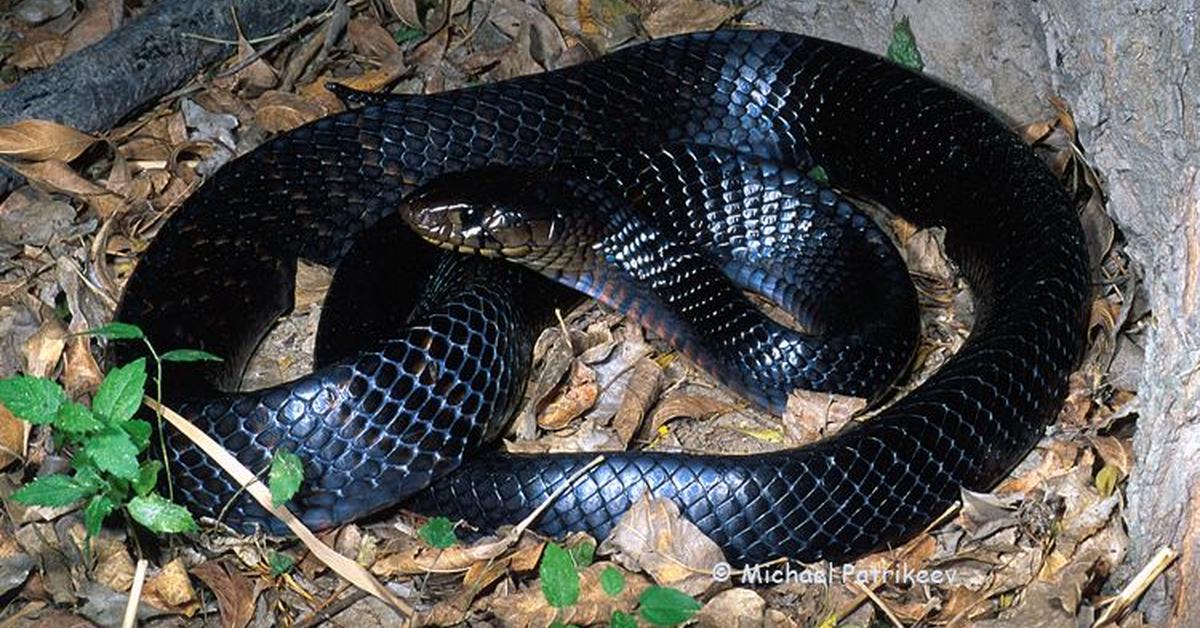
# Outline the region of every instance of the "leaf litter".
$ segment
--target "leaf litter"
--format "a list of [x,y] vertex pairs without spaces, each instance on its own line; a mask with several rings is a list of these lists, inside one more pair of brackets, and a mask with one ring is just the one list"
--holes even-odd
[[[664,501],[641,500],[609,539],[568,538],[560,544],[568,555],[591,542],[597,556],[554,575],[579,587],[575,602],[556,608],[544,591],[547,541],[527,532],[514,540],[492,536],[432,548],[420,532],[426,521],[404,513],[322,535],[341,555],[360,562],[418,608],[420,620],[436,624],[496,622],[506,625],[619,625],[657,612],[684,612],[687,602],[661,608],[644,594],[666,585],[703,606],[689,618],[703,626],[873,623],[1077,625],[1101,616],[1106,599],[1099,595],[1129,544],[1121,523],[1123,482],[1129,476],[1141,329],[1148,314],[1120,233],[1105,211],[1104,182],[1088,165],[1067,104],[1055,100],[1055,117],[1018,128],[1076,195],[1098,289],[1090,322],[1091,345],[1062,415],[1033,452],[993,494],[967,494],[945,522],[900,547],[829,569],[852,574],[923,569],[956,574],[951,582],[923,583],[892,579],[749,587],[708,577],[721,551]],[[73,397],[92,392],[102,379],[88,339],[64,335],[105,323],[126,276],[164,219],[211,171],[269,137],[344,107],[325,85],[329,80],[364,90],[428,93],[571,65],[648,36],[714,28],[740,14],[741,8],[706,0],[489,0],[344,2],[276,43],[252,43],[239,36],[228,63],[99,138],[47,121],[26,121],[0,129],[0,154],[30,181],[0,204],[0,375],[34,372],[61,377]],[[564,324],[542,334],[527,401],[504,444],[510,451],[593,451],[627,447],[696,452],[764,451],[811,442],[863,417],[861,400],[797,393],[782,418],[757,412],[674,354],[671,348],[593,303],[563,314]],[[141,595],[140,617],[151,624],[196,625],[218,616],[223,626],[318,623],[386,625],[395,618],[372,598],[359,595],[302,546],[206,531],[156,557]],[[5,497],[9,517],[0,529],[0,590],[14,599],[2,616],[27,623],[118,623],[133,582],[139,546],[122,528],[108,528],[87,548],[80,510],[24,508]],[[909,388],[940,366],[961,344],[973,322],[968,293],[948,261],[938,230],[919,230],[880,214],[906,260],[921,299],[924,334]],[[10,83],[111,31],[129,17],[117,1],[24,0],[4,21],[13,44],[0,49],[0,80]],[[284,380],[311,369],[311,343],[329,270],[311,265],[297,277],[297,310],[278,324],[251,367],[253,387]],[[67,462],[46,454],[50,436],[0,410],[0,495],[10,495],[25,476],[22,464],[62,470]]]

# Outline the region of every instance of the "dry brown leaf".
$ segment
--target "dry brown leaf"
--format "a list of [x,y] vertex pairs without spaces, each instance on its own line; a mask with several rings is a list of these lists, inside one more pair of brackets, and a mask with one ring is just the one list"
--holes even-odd
[[255,103],[255,122],[265,130],[275,133],[287,131],[324,116],[328,113],[323,107],[296,94],[278,91],[267,91]]
[[409,28],[419,28],[421,26],[417,4],[417,0],[386,0],[385,4],[396,17]]
[[154,576],[148,579],[144,587],[142,597],[143,601],[164,610],[190,617],[200,608],[200,602],[190,581],[186,570],[181,559],[177,558],[168,563]]
[[1088,440],[1106,465],[1111,465],[1120,472],[1122,477],[1127,477],[1133,464],[1132,442],[1109,436],[1090,436]]
[[796,390],[789,395],[782,420],[785,431],[793,442],[802,444],[812,442],[839,430],[867,405],[866,400],[862,398],[800,390]]
[[[469,546],[455,546],[442,550],[437,549],[413,542],[404,543],[398,548],[390,548],[382,552],[382,556],[369,568],[371,572],[380,576],[415,575],[430,572],[454,572],[467,571],[476,563],[494,560],[513,548],[509,540],[505,538],[487,537]],[[513,551],[519,553],[533,544],[542,543],[525,534],[521,539]]]
[[706,536],[692,523],[681,516],[678,506],[669,499],[651,498],[644,493],[621,518],[611,533],[601,544],[597,551],[606,554],[614,554],[614,560],[634,571],[646,571],[658,584],[674,587],[692,595],[699,595],[718,582],[713,577],[713,568],[724,561],[723,553],[717,544]]
[[67,35],[67,38],[63,52],[64,56],[83,49],[99,41],[122,24],[124,6],[122,0],[91,0]]
[[564,428],[574,419],[593,407],[599,395],[600,391],[595,371],[580,362],[576,362],[571,369],[571,375],[562,394],[549,403],[537,419],[538,425],[544,429],[555,430]]
[[227,561],[216,560],[205,562],[191,569],[191,573],[201,580],[216,597],[221,617],[222,628],[241,628],[247,625],[254,615],[257,590],[248,578],[241,574],[235,566]]
[[93,548],[96,554],[97,560],[93,574],[96,581],[115,591],[122,592],[129,591],[134,579],[135,569],[135,564],[124,544],[118,540],[104,537],[93,540]]
[[108,218],[124,207],[125,200],[75,173],[65,162],[54,160],[30,163],[15,163],[11,166],[29,180],[86,202],[93,207],[102,218]]
[[676,418],[685,417],[697,419],[704,419],[736,410],[736,406],[728,402],[704,395],[679,392],[667,396],[657,405],[646,426],[647,430],[652,433],[668,422]]
[[619,408],[613,418],[612,425],[620,440],[627,445],[638,432],[649,408],[657,397],[661,385],[663,369],[656,362],[644,356],[636,362]]
[[520,37],[520,30],[524,25],[528,25],[530,42],[529,51],[533,59],[541,66],[547,68],[558,59],[566,48],[566,42],[554,21],[533,4],[516,0],[495,0],[489,15],[490,20],[509,35],[515,37]]
[[81,336],[74,336],[68,342],[64,357],[63,380],[64,387],[72,397],[77,397],[86,392],[94,391],[103,379],[103,375],[95,358],[90,349],[87,337]]
[[28,119],[4,126],[0,126],[0,154],[25,160],[38,161],[54,160],[68,162],[76,158],[96,141],[95,137],[66,126],[46,120]]
[[499,592],[485,599],[483,606],[494,613],[503,625],[515,628],[528,627],[546,627],[557,621],[566,624],[585,625],[606,624],[616,610],[631,614],[640,595],[650,584],[642,575],[634,573],[625,573],[625,587],[617,596],[608,596],[599,584],[600,574],[613,565],[607,562],[597,562],[580,571],[580,596],[576,603],[564,609],[556,609],[548,604],[539,586],[534,585],[513,593]]
[[766,602],[760,595],[750,589],[735,588],[720,593],[707,602],[694,618],[699,628],[723,628],[730,625],[738,628],[763,625],[765,618]]
[[[238,53],[236,57],[231,63],[231,68],[240,67],[238,71],[232,75],[219,78],[213,82],[219,90],[236,90],[241,89],[246,97],[252,98],[275,86],[279,81],[278,75],[274,68],[261,57],[256,58],[257,52],[239,31],[237,39]],[[205,108],[209,109],[208,105],[202,104]]]
[[647,33],[654,39],[679,34],[714,29],[741,12],[743,8],[735,5],[718,3],[705,0],[664,0],[655,4],[649,13],[643,16],[642,22]]
[[6,407],[0,404],[0,469],[6,468],[10,464],[17,460],[24,459],[26,454],[29,424],[16,418]]
[[400,53],[401,49],[392,35],[375,20],[367,17],[356,17],[349,22],[347,30],[347,37],[354,50],[367,57],[375,59],[385,59]]
[[60,321],[52,317],[46,319],[36,333],[25,342],[26,374],[38,377],[51,377],[63,353],[66,344],[67,332]]
[[16,42],[13,52],[7,57],[6,61],[16,67],[25,70],[34,70],[48,67],[62,57],[66,44],[66,37],[43,27],[30,32]]

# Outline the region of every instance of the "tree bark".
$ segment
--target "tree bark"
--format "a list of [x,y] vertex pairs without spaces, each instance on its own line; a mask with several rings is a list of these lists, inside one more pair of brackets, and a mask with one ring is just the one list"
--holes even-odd
[[1109,209],[1127,237],[1127,250],[1142,271],[1153,317],[1145,338],[1146,357],[1138,390],[1135,462],[1127,488],[1128,506],[1125,512],[1132,544],[1123,569],[1109,583],[1120,587],[1163,545],[1179,550],[1180,560],[1159,578],[1140,604],[1150,622],[1183,626],[1200,619],[1200,407],[1200,95],[1200,54],[1197,50],[1198,0],[1042,0],[1023,4],[1001,0],[856,0],[834,4],[815,0],[768,0],[748,16],[765,26],[823,36],[882,53],[886,49],[893,23],[908,15],[929,73],[969,92],[1020,121],[1049,116],[1048,96],[1058,93],[1071,103],[1090,161],[1106,179]]
[[[328,5],[330,0],[161,0],[138,17],[95,44],[67,57],[0,93],[0,125],[28,118],[49,119],[89,132],[105,131],[143,106],[187,81],[208,65],[231,53],[232,46],[204,41],[188,34],[224,40],[236,39],[233,12],[246,38],[253,38],[270,34]],[[6,191],[16,175],[5,169],[0,174],[0,194]]]

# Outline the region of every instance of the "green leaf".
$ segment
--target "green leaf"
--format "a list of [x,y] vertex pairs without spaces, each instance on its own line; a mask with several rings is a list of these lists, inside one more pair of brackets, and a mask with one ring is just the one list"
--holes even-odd
[[924,64],[922,57],[918,49],[915,36],[911,28],[909,19],[906,15],[894,25],[891,41],[887,50],[887,57],[898,64],[911,70],[919,72],[923,70]]
[[136,479],[139,469],[137,458],[140,449],[132,442],[129,434],[118,427],[109,427],[101,432],[90,437],[83,450],[95,463],[98,468],[122,479],[131,480]]
[[827,173],[823,167],[819,165],[814,166],[808,171],[807,176],[815,182],[821,185],[829,185],[829,178]]
[[426,34],[421,29],[408,27],[402,27],[393,34],[394,40],[397,44],[402,44],[419,39]]
[[85,331],[83,335],[89,335],[114,340],[143,339],[145,336],[141,329],[135,325],[124,323],[114,321],[96,328]]
[[303,478],[303,467],[300,458],[288,450],[280,450],[273,455],[270,468],[268,483],[273,505],[280,506],[292,498],[298,490]]
[[39,425],[52,423],[61,405],[67,401],[66,393],[58,384],[46,378],[23,376],[14,376],[0,381],[0,403],[16,416],[32,424]]
[[168,500],[157,494],[152,494],[134,497],[127,506],[130,515],[149,530],[160,533],[176,533],[193,531],[197,530],[197,525],[191,514],[183,507]]
[[539,568],[539,572],[543,594],[548,603],[554,608],[564,608],[572,605],[578,600],[580,593],[580,579],[570,553],[557,544],[551,543],[545,547]]
[[132,442],[137,446],[139,452],[143,451],[149,446],[151,434],[153,429],[150,423],[136,419],[122,422],[118,425],[131,437]]
[[1114,465],[1109,464],[1105,464],[1100,470],[1095,477],[1095,485],[1099,493],[1105,497],[1111,496],[1115,491],[1118,485],[1123,478],[1123,474],[1119,468]]
[[109,372],[100,385],[92,403],[92,409],[94,413],[110,423],[120,422],[132,418],[141,404],[146,380],[145,359],[141,358]]
[[594,557],[596,548],[596,544],[590,540],[586,540],[572,547],[568,550],[574,564],[577,569],[583,569],[590,565],[594,562]]
[[206,351],[194,349],[178,349],[168,351],[160,355],[159,358],[162,362],[186,362],[209,361],[222,361],[222,358]]
[[93,537],[97,536],[100,532],[104,519],[116,508],[116,504],[106,496],[102,495],[98,495],[91,498],[85,507],[83,517],[86,531],[88,535]]
[[146,496],[154,489],[157,483],[158,475],[163,465],[157,460],[147,460],[140,465],[137,477],[132,482],[132,488],[138,496]]
[[634,617],[626,613],[619,610],[614,610],[610,620],[610,628],[637,628],[637,623]]
[[12,494],[12,498],[19,503],[32,506],[60,507],[70,505],[83,499],[93,492],[86,487],[79,485],[71,478],[62,474],[55,474],[36,478]]
[[642,618],[653,625],[662,626],[673,626],[684,623],[694,615],[702,606],[698,601],[677,589],[659,586],[651,586],[642,593],[639,599],[639,613]]
[[98,420],[86,405],[68,401],[61,406],[56,414],[54,425],[57,429],[77,435],[82,435],[97,431],[103,428],[104,424]]
[[90,493],[97,493],[109,486],[109,481],[99,475],[99,473],[90,458],[89,458],[81,452],[75,455],[72,460],[72,465],[76,470],[73,480],[79,486],[83,488]]
[[599,580],[603,591],[608,595],[614,597],[618,595],[624,590],[625,584],[625,579],[623,575],[619,570],[612,566],[608,566],[601,572]]
[[296,561],[288,554],[279,552],[271,551],[268,557],[268,562],[273,577],[278,577],[291,571]]
[[426,543],[435,548],[440,549],[446,549],[452,547],[457,541],[454,525],[447,517],[435,517],[428,520],[419,530],[419,534]]

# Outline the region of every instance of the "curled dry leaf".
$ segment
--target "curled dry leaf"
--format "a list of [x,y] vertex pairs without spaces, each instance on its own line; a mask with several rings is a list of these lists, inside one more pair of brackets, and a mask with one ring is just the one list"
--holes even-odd
[[357,17],[350,20],[347,29],[347,38],[356,52],[370,58],[377,59],[386,59],[401,52],[400,46],[396,42],[392,35],[375,20],[367,17]]
[[641,18],[645,30],[653,38],[659,38],[677,34],[714,29],[743,11],[743,8],[733,4],[725,4],[704,0],[660,0],[651,4],[652,9]]
[[32,161],[42,161],[53,160],[68,162],[74,159],[97,141],[95,137],[64,125],[45,120],[29,119],[0,127],[0,155]]
[[216,598],[221,617],[222,628],[241,628],[247,625],[254,615],[257,590],[248,578],[241,574],[235,566],[227,561],[213,560],[201,564],[191,569],[191,573],[203,582]]
[[177,558],[163,566],[159,573],[147,580],[142,595],[143,601],[156,607],[189,617],[193,615],[200,607],[200,602],[190,581],[186,570],[181,559]]
[[765,620],[766,602],[759,594],[749,589],[735,588],[720,593],[707,602],[694,618],[699,628],[723,628],[727,626],[744,627],[763,625]]
[[296,94],[278,91],[267,91],[255,103],[255,122],[265,130],[275,133],[287,131],[324,116],[327,112],[323,107]]
[[30,186],[23,186],[12,192],[0,205],[0,244],[12,245],[17,247],[30,246],[39,248],[61,240],[71,229],[71,225],[75,218],[76,210],[70,205]]
[[612,421],[612,425],[619,439],[627,446],[641,426],[648,410],[657,397],[661,385],[663,369],[653,360],[643,356],[635,364],[619,407]]
[[649,497],[644,493],[621,518],[609,536],[603,541],[598,549],[599,553],[614,554],[614,560],[631,570],[648,572],[658,584],[677,588],[691,595],[699,595],[717,583],[712,575],[714,566],[724,562],[724,556],[717,544],[702,533],[694,524],[682,517],[678,507],[672,500]]
[[103,218],[108,218],[122,209],[125,204],[124,200],[104,188],[85,179],[76,173],[64,162],[57,160],[49,160],[40,162],[12,164],[13,168],[32,182],[40,184],[50,189],[64,193],[72,197],[86,202]]
[[96,566],[93,573],[96,581],[116,591],[121,592],[129,591],[135,576],[135,564],[123,542],[116,539],[105,537],[101,537],[93,540],[93,547],[96,557]]
[[1110,436],[1090,436],[1088,440],[1106,465],[1110,465],[1116,469],[1122,477],[1127,477],[1134,461],[1131,442]]
[[0,404],[0,469],[5,468],[17,460],[24,459],[27,446],[28,434],[28,423],[18,419],[4,406]]
[[808,443],[838,431],[868,404],[863,398],[826,393],[798,390],[789,395],[782,420],[787,436],[797,443]]
[[[381,556],[369,569],[378,576],[414,575],[430,572],[460,572],[469,570],[475,563],[496,560],[512,548],[512,543],[506,538],[493,536],[484,538],[469,546],[458,545],[442,550],[432,548],[414,541],[406,541],[398,547],[381,549]],[[517,544],[513,554],[519,554],[532,544],[540,546],[541,542],[525,534]]]
[[62,57],[66,44],[66,38],[62,35],[46,29],[38,29],[28,33],[21,39],[17,41],[11,54],[7,57],[6,61],[16,67],[25,70],[36,70],[50,66]]
[[592,564],[580,572],[580,595],[575,603],[563,609],[557,609],[549,605],[540,587],[536,584],[511,594],[497,593],[484,600],[484,606],[493,612],[503,625],[516,628],[549,626],[557,621],[563,624],[585,625],[607,624],[614,611],[621,611],[628,614],[632,613],[642,592],[650,585],[646,578],[636,573],[623,573],[625,586],[615,597],[605,592],[600,584],[601,574],[614,565],[603,561]]
[[74,336],[68,342],[64,357],[64,366],[62,379],[65,388],[72,397],[76,397],[85,392],[95,391],[104,376],[88,345],[89,341],[87,337],[81,336]]
[[729,402],[705,395],[682,392],[666,395],[659,403],[650,417],[645,429],[652,434],[668,422],[676,418],[685,417],[697,419],[705,419],[737,410],[737,406]]
[[564,428],[574,419],[580,416],[595,404],[600,392],[596,372],[581,362],[576,362],[572,367],[570,377],[561,394],[548,404],[537,420],[538,425],[544,429],[555,430]]
[[253,97],[275,86],[278,82],[278,76],[275,70],[262,57],[254,58],[258,53],[239,31],[237,39],[238,53],[235,59],[231,61],[231,66],[241,68],[231,76],[225,76],[214,81],[215,85],[224,90],[231,90],[244,89],[246,96]]
[[66,43],[62,55],[68,55],[87,47],[99,41],[122,24],[124,6],[123,0],[92,0],[86,4],[85,9],[67,35]]
[[38,377],[51,377],[63,353],[66,344],[67,332],[60,321],[52,317],[44,320],[38,331],[26,341],[25,346],[26,368],[24,373]]

